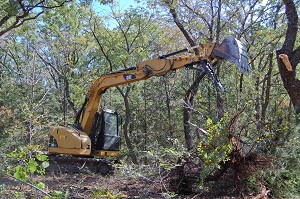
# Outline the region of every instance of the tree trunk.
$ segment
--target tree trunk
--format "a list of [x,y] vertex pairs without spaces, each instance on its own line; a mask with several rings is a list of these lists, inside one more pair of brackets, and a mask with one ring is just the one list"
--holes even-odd
[[129,105],[128,94],[129,96],[130,90],[130,85],[128,85],[126,91],[125,95],[122,90],[118,87],[116,87],[122,96],[124,101],[125,107],[125,121],[123,127],[123,131],[126,145],[133,163],[137,165],[138,165],[138,162],[135,154],[133,148],[131,141],[129,137],[129,133],[130,131],[129,127],[131,112]]
[[[198,90],[199,85],[200,81],[204,76],[197,71],[196,73],[196,77],[193,83],[190,87],[185,94],[184,101],[185,106],[183,108],[183,120],[184,130],[186,145],[187,149],[190,150],[193,148],[192,143],[192,139],[189,126],[191,107],[193,103],[194,97]],[[169,10],[172,15],[174,21],[177,26],[183,34],[191,46],[195,46],[196,44],[192,38],[189,34],[185,29],[183,25],[179,20],[177,13],[173,5],[169,4],[168,5],[170,9],[171,10]],[[197,48],[195,52],[197,55],[198,53]]]
[[[277,59],[279,70],[284,87],[288,93],[289,96],[293,104],[296,114],[300,114],[300,99],[299,95],[300,91],[300,81],[296,77],[296,67],[300,60],[300,46],[293,51],[297,34],[298,28],[298,16],[295,4],[292,0],[284,0],[285,8],[286,8],[285,13],[287,18],[288,24],[285,41],[281,49],[277,51]],[[288,71],[284,63],[280,57],[281,53],[287,55],[291,64],[293,71]]]
[[173,138],[174,134],[174,125],[173,125],[174,123],[172,119],[171,112],[171,106],[170,104],[171,100],[169,88],[168,84],[167,79],[163,79],[164,86],[165,90],[166,100],[167,113],[168,127],[168,133],[171,138]]
[[190,87],[186,92],[184,99],[184,103],[185,105],[183,108],[183,113],[184,127],[184,131],[187,149],[190,150],[193,148],[192,139],[190,132],[190,125],[189,123],[190,119],[190,115],[193,105],[194,98],[198,90],[200,81],[202,80],[205,75],[204,73],[201,73],[198,71],[197,70],[195,79],[193,83]]
[[262,103],[262,109],[261,114],[262,122],[265,122],[266,116],[267,108],[269,104],[270,99],[271,87],[271,81],[273,65],[273,53],[270,53],[268,57],[269,61],[268,73],[266,75],[266,83],[263,83],[264,87],[264,93],[261,94],[264,95],[264,101]]
[[148,117],[147,110],[147,100],[146,87],[147,89],[146,84],[146,82],[144,82],[144,88],[143,86],[144,92],[144,107],[143,122],[144,123],[143,126],[144,139],[143,150],[146,151],[147,151],[148,134],[148,130],[147,115]]

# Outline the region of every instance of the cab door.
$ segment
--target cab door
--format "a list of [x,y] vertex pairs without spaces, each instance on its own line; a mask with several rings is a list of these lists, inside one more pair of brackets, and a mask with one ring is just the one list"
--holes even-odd
[[91,132],[92,130],[92,139],[94,140],[93,144],[94,146],[94,150],[116,151],[120,150],[121,137],[120,139],[119,127],[121,123],[120,118],[120,117],[116,111],[105,109],[103,109],[101,113],[96,113],[99,115],[95,115],[93,126]]

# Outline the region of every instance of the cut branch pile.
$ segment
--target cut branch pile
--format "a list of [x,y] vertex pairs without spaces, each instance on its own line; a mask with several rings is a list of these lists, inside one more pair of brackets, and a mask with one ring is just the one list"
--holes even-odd
[[166,189],[171,192],[173,192],[179,194],[188,195],[199,192],[199,182],[200,184],[199,177],[200,173],[203,168],[203,164],[199,157],[196,155],[191,155],[191,156],[183,158],[177,165],[164,175],[163,182],[166,186]]
[[203,176],[202,172],[205,167],[205,165],[197,153],[192,154],[188,157],[186,157],[175,167],[165,174],[163,181],[169,191],[179,194],[189,195],[190,194],[200,193],[206,195],[212,192],[218,196],[223,195],[234,195],[240,196],[245,189],[245,182],[249,177],[253,176],[257,179],[257,172],[260,167],[269,167],[274,159],[265,157],[258,152],[254,151],[252,146],[247,152],[243,151],[243,145],[240,138],[234,135],[234,125],[241,112],[236,114],[235,114],[230,123],[228,129],[228,136],[232,149],[229,155],[229,160],[225,162],[219,162],[220,169],[214,168],[210,168],[211,174],[204,176],[204,189],[198,189],[201,182],[200,176]]

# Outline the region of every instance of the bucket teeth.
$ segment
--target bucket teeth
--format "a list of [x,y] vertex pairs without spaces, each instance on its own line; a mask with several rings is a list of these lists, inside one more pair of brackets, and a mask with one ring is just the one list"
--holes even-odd
[[248,57],[246,49],[242,42],[232,37],[226,37],[222,42],[222,43],[216,46],[213,51],[212,54],[213,57],[218,57],[223,58],[238,66],[238,70],[241,72],[246,74],[250,72],[250,68],[248,64]]

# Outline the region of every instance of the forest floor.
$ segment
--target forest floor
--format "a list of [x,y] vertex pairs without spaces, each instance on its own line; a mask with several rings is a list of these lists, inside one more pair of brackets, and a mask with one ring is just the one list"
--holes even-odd
[[[112,175],[104,177],[100,175],[92,174],[52,174],[48,173],[44,175],[31,176],[27,182],[20,181],[11,176],[0,173],[0,198],[11,199],[9,198],[34,199],[39,198],[43,199],[48,198],[85,199],[96,199],[100,198],[117,199],[145,199],[149,198],[158,199],[168,198],[177,199],[195,199],[216,198],[220,199],[239,198],[269,198],[267,197],[258,197],[253,193],[244,197],[234,197],[224,194],[226,195],[215,197],[208,197],[210,193],[208,192],[200,194],[180,195],[168,191],[168,185],[165,184],[159,175],[145,172],[131,170],[130,172],[119,171]],[[40,182],[44,183],[44,188],[40,190],[32,185]],[[222,189],[214,187],[214,193],[219,191]]]
[[[93,174],[49,174],[42,176],[33,176],[25,183],[10,176],[0,174],[0,198],[44,198],[48,193],[49,198],[66,198],[78,199],[107,198],[172,198],[176,194],[168,193],[163,184],[156,180],[151,180],[145,177],[140,177],[134,178],[127,176],[113,175],[105,177],[99,175]],[[35,183],[43,182],[45,186],[41,191],[32,186],[32,182],[37,182]]]

